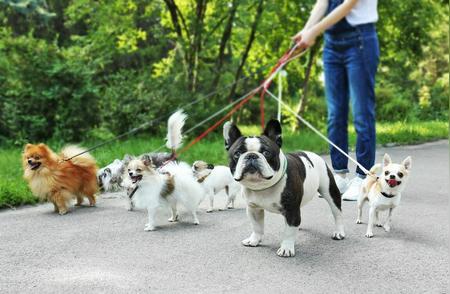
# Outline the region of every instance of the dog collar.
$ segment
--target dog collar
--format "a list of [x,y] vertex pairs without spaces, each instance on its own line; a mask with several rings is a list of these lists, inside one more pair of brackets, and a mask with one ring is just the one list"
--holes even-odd
[[396,196],[397,195],[392,194],[388,194],[384,192],[381,192],[382,195],[387,198],[392,198]]
[[276,180],[276,182],[272,184],[271,184],[267,187],[259,188],[261,189],[256,188],[252,188],[246,187],[248,189],[254,191],[262,191],[274,186],[280,182],[283,178],[286,173],[287,169],[287,160],[285,156],[282,152],[280,149],[280,156],[282,159],[283,168],[282,166],[282,172],[280,173],[277,172],[274,177],[270,180]]

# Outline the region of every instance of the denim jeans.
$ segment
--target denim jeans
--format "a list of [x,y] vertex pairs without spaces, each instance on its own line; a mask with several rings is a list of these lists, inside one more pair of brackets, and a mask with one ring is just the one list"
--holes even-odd
[[[375,24],[364,24],[342,32],[325,33],[325,42],[323,54],[325,81],[325,88],[328,111],[328,138],[343,150],[348,152],[348,122],[349,104],[351,104],[354,126],[357,134],[356,151],[357,161],[363,165],[366,169],[370,169],[374,164],[376,143],[375,120],[375,77],[379,60],[379,47]],[[332,165],[336,173],[348,173],[348,159],[335,148],[330,146]],[[361,177],[365,176],[364,172],[358,166],[356,173]]]

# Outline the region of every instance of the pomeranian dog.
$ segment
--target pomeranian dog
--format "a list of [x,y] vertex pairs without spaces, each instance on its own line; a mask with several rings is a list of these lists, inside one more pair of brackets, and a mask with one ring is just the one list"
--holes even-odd
[[96,201],[94,195],[98,189],[96,176],[97,168],[96,161],[89,153],[85,153],[67,161],[65,160],[86,150],[76,146],[68,146],[62,149],[59,155],[55,153],[46,145],[41,143],[37,145],[27,144],[24,149],[22,157],[24,173],[24,178],[28,183],[33,194],[43,200],[47,200],[53,203],[54,207],[54,211],[62,215],[67,213],[70,200],[76,198],[76,205],[81,206],[84,195],[88,198],[90,206],[95,206]]

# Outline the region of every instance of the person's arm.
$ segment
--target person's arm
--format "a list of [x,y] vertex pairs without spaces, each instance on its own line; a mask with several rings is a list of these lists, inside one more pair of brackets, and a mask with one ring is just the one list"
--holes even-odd
[[[356,4],[358,0],[346,0],[329,14],[325,17],[322,20],[318,21],[325,13],[327,6],[321,15],[322,9],[323,4],[319,4],[325,1],[323,0],[318,0],[304,29],[294,36],[294,40],[298,43],[298,48],[305,49],[313,45],[317,36],[330,27],[338,22],[345,17]],[[328,0],[325,0],[326,1],[328,6]]]
[[312,10],[309,18],[303,29],[299,32],[292,38],[297,39],[297,37],[300,37],[302,31],[304,31],[310,28],[314,25],[316,24],[322,19],[326,12],[328,7],[329,0],[317,0]]

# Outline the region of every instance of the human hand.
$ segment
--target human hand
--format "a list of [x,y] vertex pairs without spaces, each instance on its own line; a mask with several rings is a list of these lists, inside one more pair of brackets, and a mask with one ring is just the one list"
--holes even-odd
[[294,36],[292,38],[297,44],[297,48],[300,49],[306,49],[314,45],[315,41],[317,37],[317,33],[312,29],[303,29],[303,30],[299,32]]

